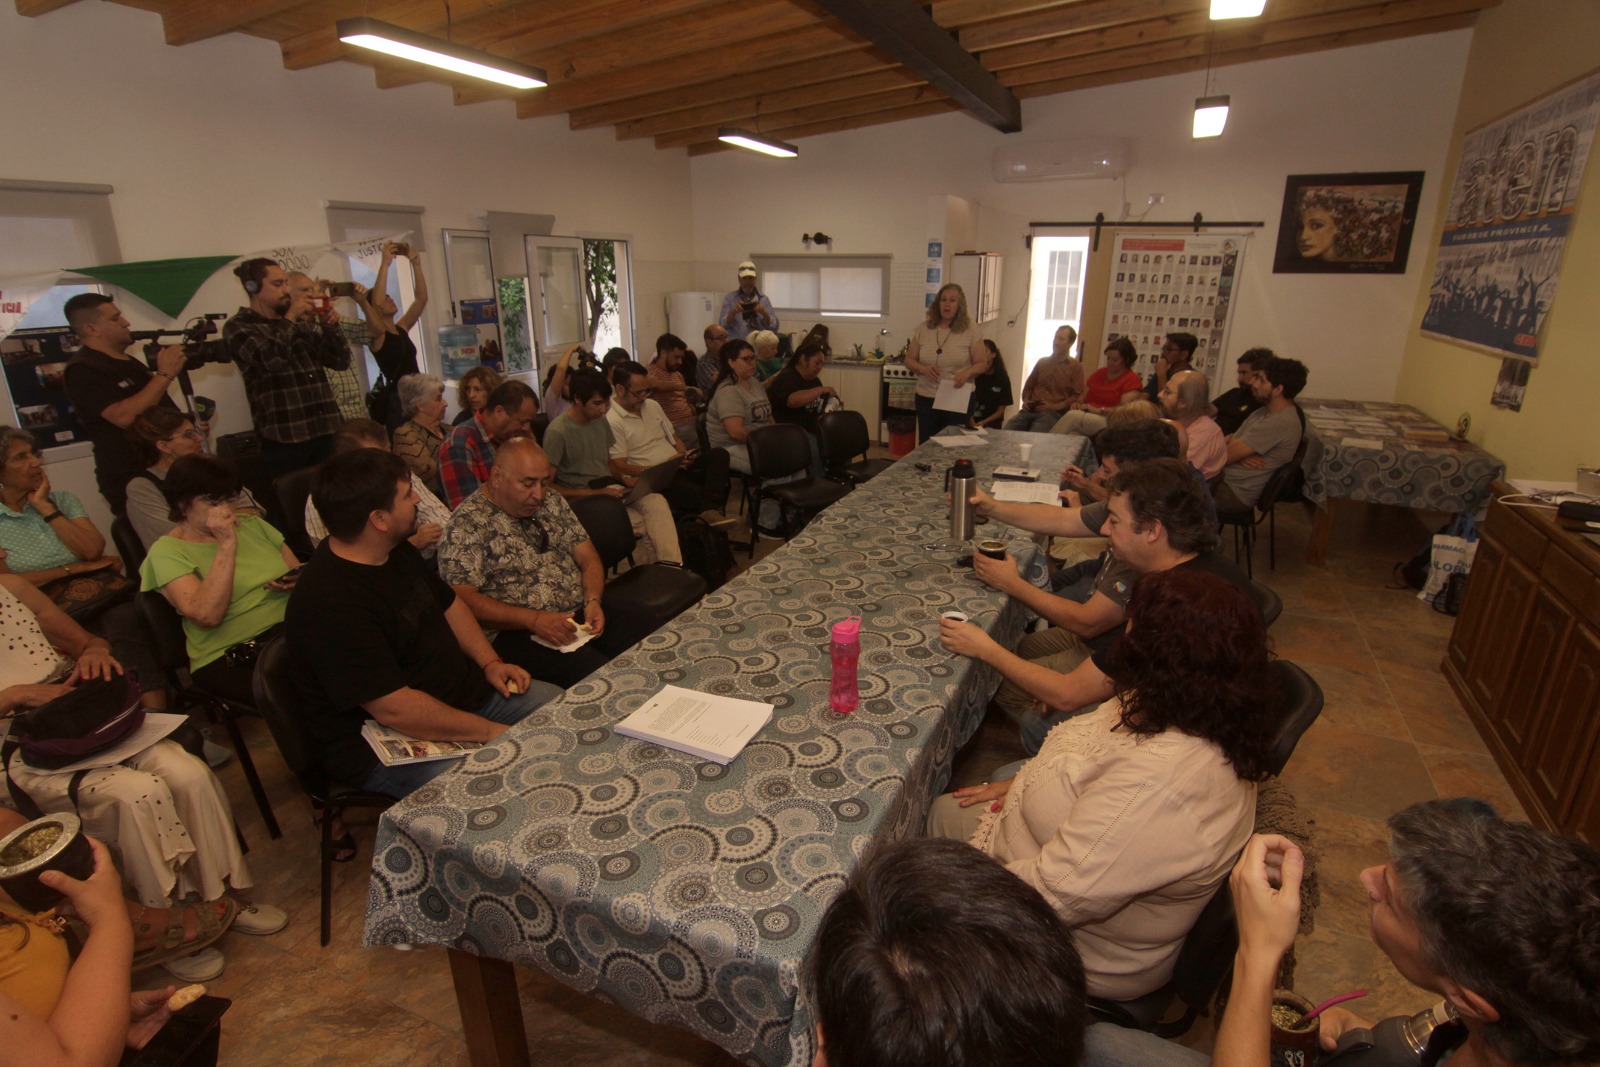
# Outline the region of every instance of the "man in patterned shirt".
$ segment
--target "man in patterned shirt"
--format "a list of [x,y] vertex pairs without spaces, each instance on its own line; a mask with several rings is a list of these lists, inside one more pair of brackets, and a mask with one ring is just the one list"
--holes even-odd
[[[438,548],[439,573],[488,632],[499,655],[544,680],[565,687],[577,682],[656,629],[653,618],[604,598],[604,567],[590,538],[564,498],[554,490],[555,468],[538,444],[526,437],[508,441],[498,449],[488,480],[454,510]],[[583,646],[565,654],[559,647],[583,640]]]
[[533,417],[538,413],[537,399],[530,386],[520,381],[508,380],[493,389],[480,412],[453,429],[440,446],[438,457],[438,471],[445,502],[452,509],[457,507],[488,479],[498,446],[510,439],[530,435]]
[[287,273],[274,260],[258,258],[245,261],[234,269],[251,301],[224,325],[223,340],[243,378],[255,427],[260,435],[262,461],[271,477],[322,462],[331,453],[332,435],[343,419],[326,371],[348,369],[351,352],[338,327],[311,313],[309,298],[291,293]]

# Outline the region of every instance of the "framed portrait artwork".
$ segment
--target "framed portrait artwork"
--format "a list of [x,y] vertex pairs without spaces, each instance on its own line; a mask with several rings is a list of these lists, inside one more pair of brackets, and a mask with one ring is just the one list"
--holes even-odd
[[1277,273],[1404,274],[1425,172],[1385,172],[1307,175],[1291,175],[1287,179],[1273,270]]

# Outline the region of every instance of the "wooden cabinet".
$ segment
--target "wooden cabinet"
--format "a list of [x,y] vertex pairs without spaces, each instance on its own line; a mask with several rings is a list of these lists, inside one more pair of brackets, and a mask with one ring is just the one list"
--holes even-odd
[[854,364],[841,362],[825,364],[820,377],[822,382],[835,388],[845,409],[860,412],[867,421],[869,432],[874,439],[879,439],[881,395],[880,389],[881,364]]
[[1466,599],[1449,644],[1442,669],[1532,818],[1547,827],[1600,843],[1600,549],[1558,526],[1552,510],[1508,507],[1499,499],[1511,489],[1498,483],[1475,559]]

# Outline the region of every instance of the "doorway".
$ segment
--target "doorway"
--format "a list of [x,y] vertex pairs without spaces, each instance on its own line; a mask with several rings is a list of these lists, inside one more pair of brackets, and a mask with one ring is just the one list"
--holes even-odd
[[1030,285],[1025,334],[1022,381],[1026,381],[1036,363],[1051,354],[1055,334],[1061,326],[1068,325],[1081,333],[1082,304],[1090,247],[1089,236],[1049,236],[1035,235],[1032,239]]

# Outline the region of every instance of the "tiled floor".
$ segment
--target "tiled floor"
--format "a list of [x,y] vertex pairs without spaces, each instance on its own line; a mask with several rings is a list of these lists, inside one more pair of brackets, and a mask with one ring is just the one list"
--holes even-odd
[[[1424,544],[1426,528],[1417,516],[1397,509],[1352,507],[1341,511],[1327,568],[1304,563],[1307,522],[1287,509],[1280,518],[1277,569],[1267,571],[1265,545],[1258,546],[1258,577],[1280,592],[1286,609],[1272,632],[1279,654],[1305,666],[1322,685],[1328,701],[1322,718],[1305,736],[1284,777],[1319,828],[1323,897],[1315,932],[1300,945],[1299,989],[1314,1000],[1359,987],[1371,992],[1353,1007],[1379,1016],[1422,1007],[1426,998],[1407,987],[1371,944],[1357,872],[1385,855],[1384,816],[1407,802],[1439,795],[1477,794],[1520,817],[1520,807],[1437,670],[1452,621],[1389,586],[1392,566]],[[222,1062],[229,1067],[310,1067],[314,1065],[465,1064],[467,1060],[443,949],[375,950],[359,947],[373,816],[353,816],[362,851],[359,861],[336,869],[334,939],[327,949],[318,947],[315,841],[307,806],[259,723],[249,723],[252,752],[266,779],[287,835],[269,842],[236,765],[223,775],[250,843],[259,897],[288,908],[292,926],[272,938],[226,935],[227,971],[211,988],[235,1000],[224,1027]],[[605,1064],[722,1064],[732,1062],[717,1049],[685,1033],[654,1027],[611,1006],[582,997],[538,973],[522,974],[524,1018],[534,1042],[534,1062],[576,1067]],[[994,766],[1014,758],[1010,732],[990,724],[957,764],[957,782],[982,780]],[[141,984],[159,985],[160,974],[148,974]],[[1190,1041],[1206,1043],[1204,1026]]]

